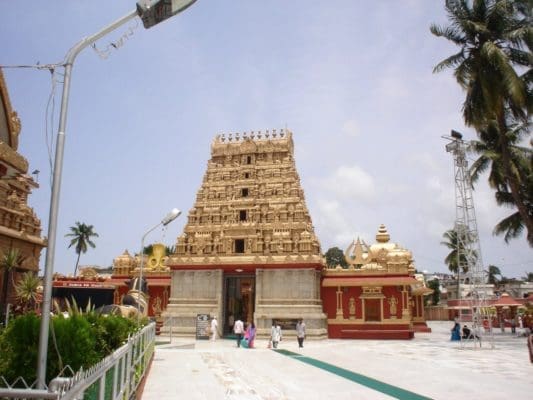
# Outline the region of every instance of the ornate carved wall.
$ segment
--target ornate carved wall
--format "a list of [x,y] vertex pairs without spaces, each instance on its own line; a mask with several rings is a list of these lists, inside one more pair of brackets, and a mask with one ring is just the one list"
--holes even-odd
[[[28,271],[38,272],[41,249],[46,246],[46,241],[41,236],[41,222],[32,209],[28,205],[28,197],[32,189],[38,188],[38,184],[28,175],[28,161],[17,152],[18,146],[18,139],[21,129],[21,124],[16,112],[12,108],[3,74],[0,69],[0,258],[10,249],[18,249],[22,260],[21,264],[14,273],[12,281],[16,282],[22,273]],[[8,302],[13,303],[14,299],[14,292],[11,281],[8,288]],[[0,275],[0,288],[3,288],[4,271]],[[0,302],[4,301],[0,297]]]

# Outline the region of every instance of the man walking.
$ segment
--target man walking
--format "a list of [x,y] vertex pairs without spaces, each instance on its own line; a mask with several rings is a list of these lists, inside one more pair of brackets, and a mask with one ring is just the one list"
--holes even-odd
[[299,346],[299,348],[303,348],[303,344],[305,337],[305,330],[306,326],[301,317],[296,325],[296,333]]
[[241,319],[240,318],[236,318],[238,319],[234,322],[234,333],[236,334],[237,340],[237,347],[240,347],[244,331],[244,325]]
[[277,348],[278,342],[282,340],[282,333],[280,325],[275,321],[274,320],[272,325],[271,332],[271,337],[272,345],[274,349]]

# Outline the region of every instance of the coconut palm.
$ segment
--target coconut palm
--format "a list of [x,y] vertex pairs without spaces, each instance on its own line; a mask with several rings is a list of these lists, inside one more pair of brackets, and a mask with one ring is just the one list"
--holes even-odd
[[460,278],[461,272],[464,276],[468,272],[469,268],[468,260],[466,254],[465,244],[464,239],[459,241],[459,236],[456,229],[447,230],[443,235],[444,241],[440,242],[451,250],[444,261],[448,266],[449,270],[453,273],[457,275],[457,298],[460,298]]
[[497,284],[502,277],[501,271],[498,266],[490,265],[488,267],[488,282],[491,284]]
[[[472,182],[476,182],[482,173],[489,170],[488,180],[490,187],[494,189],[497,205],[516,208],[513,196],[509,191],[505,181],[505,174],[502,162],[501,151],[499,151],[498,128],[493,122],[479,132],[480,141],[472,141],[470,149],[481,156],[470,167],[470,175]],[[521,196],[530,207],[533,203],[533,174],[531,168],[533,156],[531,149],[515,144],[523,131],[529,129],[529,124],[515,124],[506,135],[509,137],[511,160],[513,168],[520,176],[521,187],[520,185]],[[525,227],[524,221],[519,211],[512,213],[497,224],[493,231],[494,235],[503,235],[506,243],[522,234]]]
[[22,275],[20,279],[15,286],[16,297],[21,307],[22,312],[26,312],[31,310],[35,310],[38,302],[39,296],[39,286],[41,285],[41,281],[35,273],[31,272],[27,272]]
[[7,313],[7,306],[9,297],[10,287],[14,286],[13,277],[14,272],[21,266],[25,258],[20,254],[20,250],[15,248],[11,248],[0,255],[0,268],[3,269],[3,283],[1,301],[2,299],[0,310],[3,314]]
[[75,226],[70,227],[70,233],[65,235],[67,237],[72,237],[70,244],[68,248],[75,246],[75,250],[78,255],[76,263],[74,272],[74,276],[76,276],[80,258],[81,253],[86,253],[88,249],[88,246],[95,248],[94,242],[92,242],[91,237],[98,237],[99,235],[93,231],[93,225],[87,225],[84,223],[76,222]]
[[[511,147],[514,143],[508,135],[509,128],[515,121],[528,122],[533,108],[533,73],[531,68],[533,64],[533,31],[531,15],[531,0],[447,0],[445,6],[448,14],[450,25],[446,27],[431,26],[431,32],[438,37],[444,37],[460,47],[460,51],[442,61],[434,69],[435,73],[452,67],[457,81],[467,94],[463,105],[463,115],[466,124],[475,128],[478,132],[493,123],[497,128],[494,140],[497,145],[492,149],[501,156],[501,172],[503,179],[527,230],[528,241],[533,247],[533,207],[523,193],[523,175],[514,168]],[[520,76],[517,70],[525,72]]]
[[533,272],[526,272],[524,277],[521,278],[526,282],[533,282]]
[[444,241],[441,242],[441,244],[447,247],[451,250],[444,260],[445,264],[447,264],[450,271],[455,274],[458,274],[459,270],[459,264],[462,266],[461,271],[465,275],[468,271],[468,263],[466,257],[464,246],[458,239],[457,233],[455,229],[450,229],[443,234]]

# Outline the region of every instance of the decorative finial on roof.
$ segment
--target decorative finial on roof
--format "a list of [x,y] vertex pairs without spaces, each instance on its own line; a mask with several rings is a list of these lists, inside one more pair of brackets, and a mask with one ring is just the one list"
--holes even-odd
[[376,241],[380,243],[386,243],[390,240],[390,236],[384,224],[381,224],[379,227],[378,232],[376,235]]

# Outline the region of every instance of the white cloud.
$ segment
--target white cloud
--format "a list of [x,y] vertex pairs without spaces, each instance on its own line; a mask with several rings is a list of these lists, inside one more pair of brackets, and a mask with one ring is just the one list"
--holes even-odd
[[343,125],[341,131],[350,137],[355,137],[359,136],[360,132],[360,129],[358,124],[355,120],[351,119],[352,120],[347,120]]
[[375,196],[375,185],[372,176],[359,167],[360,166],[341,166],[336,169],[332,175],[324,180],[324,184],[331,193],[342,198],[349,198],[356,202],[362,200],[372,200]]
[[385,104],[389,100],[405,99],[409,95],[409,91],[408,87],[405,83],[405,77],[399,76],[395,76],[392,75],[383,77],[378,81],[377,88],[378,93],[379,97],[384,98]]

